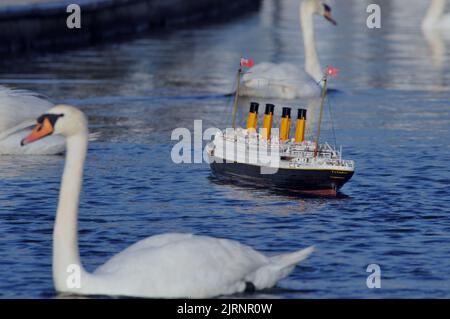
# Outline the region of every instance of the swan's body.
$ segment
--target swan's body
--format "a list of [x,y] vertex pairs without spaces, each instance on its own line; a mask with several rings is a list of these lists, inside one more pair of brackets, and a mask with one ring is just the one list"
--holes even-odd
[[64,139],[59,136],[53,136],[50,138],[25,147],[20,147],[20,141],[31,132],[31,128],[35,122],[35,118],[54,105],[50,102],[41,98],[30,92],[22,90],[15,90],[0,86],[0,155],[33,154],[40,155],[58,154],[64,152]]
[[[81,264],[78,251],[77,226],[79,199],[88,138],[87,122],[82,112],[70,106],[56,106],[39,118],[37,127],[22,143],[27,144],[53,133],[65,136],[67,141],[66,163],[64,170],[53,236],[53,277],[56,291],[69,293],[145,297],[186,297],[201,298],[243,292],[250,283],[257,289],[272,287],[280,279],[288,275],[299,261],[304,259],[312,252],[311,248],[272,257],[267,257],[249,247],[235,241],[188,234],[162,234],[139,241],[112,258],[92,274],[85,271]],[[80,287],[70,285],[73,273],[77,268],[80,272]]]
[[426,15],[422,22],[422,30],[443,30],[450,29],[450,14],[445,14],[446,4],[447,0],[432,0]]
[[90,291],[99,294],[108,294],[153,297],[189,297],[200,298],[231,294],[244,291],[248,283],[252,283],[256,289],[260,289],[272,287],[283,277],[290,273],[297,262],[301,261],[309,255],[310,250],[301,251],[296,254],[289,254],[273,257],[267,257],[249,247],[232,240],[212,238],[212,237],[173,233],[153,236],[136,243],[114,257],[94,272],[94,276],[101,278],[112,278],[95,283]]
[[303,38],[305,54],[305,65],[303,71],[299,66],[287,63],[275,64],[276,63],[265,62],[258,64],[253,67],[246,73],[242,77],[240,93],[243,96],[247,96],[267,98],[281,98],[285,99],[306,98],[319,96],[321,91],[320,82],[323,76],[323,73],[316,50],[314,30],[314,15],[319,13],[335,24],[335,22],[331,17],[331,9],[320,0],[303,0],[300,6],[300,20],[303,33]]
[[315,82],[311,76],[291,64],[287,63],[277,64],[269,62],[263,62],[253,67],[249,72],[244,74],[242,80],[241,96],[248,96],[266,98],[277,98],[290,99],[314,97],[319,95],[321,88],[319,84]]

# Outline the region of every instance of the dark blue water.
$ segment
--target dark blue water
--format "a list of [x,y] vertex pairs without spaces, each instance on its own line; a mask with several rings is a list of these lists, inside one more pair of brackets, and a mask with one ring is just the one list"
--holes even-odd
[[[357,172],[337,199],[293,197],[260,189],[252,189],[219,183],[211,178],[208,164],[173,164],[170,157],[172,129],[179,127],[192,128],[194,119],[204,119],[203,126],[225,127],[230,125],[230,99],[221,95],[232,90],[236,64],[242,54],[258,61],[288,61],[303,66],[303,48],[299,31],[296,0],[265,1],[260,12],[225,23],[153,35],[121,43],[62,53],[1,62],[0,83],[45,93],[55,101],[74,104],[88,113],[91,131],[101,134],[89,147],[80,212],[80,250],[83,262],[89,271],[132,243],[147,236],[171,231],[188,232],[235,239],[268,253],[293,250],[314,244],[318,250],[275,289],[256,295],[278,298],[386,298],[450,297],[450,132],[450,54],[434,49],[420,32],[420,20],[427,5],[405,0],[378,1],[383,7],[382,30],[366,29],[366,7],[362,1],[330,1],[339,24],[336,28],[319,17],[316,21],[318,50],[323,64],[331,64],[341,69],[341,75],[330,84],[339,92],[332,93],[330,100],[338,145],[344,145],[344,157],[356,160]],[[1,156],[0,164],[0,297],[54,297],[51,274],[51,234],[64,158],[59,156],[39,157],[17,157]],[[381,265],[381,289],[368,289],[366,267],[373,263]],[[323,139],[333,137],[328,117]],[[435,33],[439,43],[450,48],[450,41]]]

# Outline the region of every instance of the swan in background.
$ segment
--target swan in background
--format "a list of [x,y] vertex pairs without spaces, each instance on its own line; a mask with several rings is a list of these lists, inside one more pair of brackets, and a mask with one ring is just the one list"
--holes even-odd
[[446,4],[446,0],[432,0],[425,16],[422,22],[422,31],[429,48],[430,56],[433,67],[440,70],[445,63],[447,47],[446,42],[450,41],[450,37],[447,31],[450,30],[450,14],[444,15]]
[[450,14],[444,15],[447,0],[431,0],[431,2],[427,13],[422,22],[422,30],[433,29],[450,29]]
[[34,154],[35,155],[48,155],[59,154],[65,151],[64,140],[61,136],[54,136],[46,140],[24,147],[20,147],[20,142],[25,136],[31,132],[31,128],[35,122],[35,118],[53,106],[53,103],[46,100],[31,92],[23,90],[16,90],[0,86],[0,155]]
[[323,71],[316,50],[314,30],[314,14],[323,15],[326,19],[335,25],[337,24],[331,14],[331,8],[321,0],[303,0],[300,5],[300,20],[303,36],[305,55],[305,65],[303,71],[296,65],[285,63],[277,64],[269,62],[264,62],[256,65],[243,75],[240,90],[242,96],[247,96],[267,98],[278,98],[289,99],[315,97],[320,95],[321,88],[319,84],[323,77]]
[[[182,297],[203,298],[236,293],[252,289],[261,289],[271,287],[293,270],[296,264],[308,257],[314,248],[310,247],[296,252],[268,257],[236,241],[189,234],[169,233],[153,236],[135,243],[112,258],[93,273],[86,272],[81,265],[78,248],[77,229],[78,210],[84,163],[87,151],[88,137],[87,119],[81,111],[71,106],[57,105],[38,118],[36,128],[20,143],[25,145],[53,134],[59,134],[66,138],[66,161],[64,169],[53,235],[53,278],[55,287],[58,292],[85,294],[145,297]],[[73,285],[71,278],[73,272],[78,269],[80,276],[79,285]]]

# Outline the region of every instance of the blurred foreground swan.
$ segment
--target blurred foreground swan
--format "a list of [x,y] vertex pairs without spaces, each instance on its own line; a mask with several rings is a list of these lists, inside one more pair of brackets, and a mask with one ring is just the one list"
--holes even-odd
[[[113,257],[93,273],[87,273],[82,267],[78,249],[77,228],[78,210],[84,163],[87,150],[88,138],[87,121],[83,113],[74,107],[60,105],[54,107],[38,118],[38,124],[31,134],[22,140],[22,144],[28,144],[52,134],[60,134],[67,140],[66,158],[53,236],[53,275],[56,291],[80,294],[111,295],[146,297],[191,297],[196,298],[211,297],[242,292],[248,289],[261,289],[274,286],[280,279],[286,276],[294,269],[295,265],[307,257],[313,251],[312,247],[295,252],[269,257],[235,241],[188,234],[169,233],[153,236],[136,243]],[[81,274],[79,288],[71,285],[71,273],[78,268]]]
[[0,86],[0,155],[34,154],[35,155],[49,155],[62,153],[64,150],[64,139],[59,136],[53,136],[50,138],[25,147],[20,147],[20,143],[21,139],[31,132],[31,127],[35,124],[35,118],[54,105],[52,103],[28,91],[11,89],[6,87]]
[[304,70],[297,65],[286,63],[277,64],[269,62],[265,62],[258,64],[253,67],[243,75],[240,93],[243,96],[247,96],[267,98],[277,98],[290,99],[314,97],[319,96],[321,88],[318,83],[322,80],[323,72],[316,50],[314,30],[314,14],[321,15],[334,24],[336,24],[331,15],[331,8],[321,0],[303,0],[300,5],[300,19],[303,36],[305,55],[305,63]]

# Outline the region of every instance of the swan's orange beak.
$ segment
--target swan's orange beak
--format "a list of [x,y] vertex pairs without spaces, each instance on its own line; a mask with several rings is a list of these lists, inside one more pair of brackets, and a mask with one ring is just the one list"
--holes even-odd
[[37,124],[31,133],[23,139],[22,138],[21,145],[23,146],[36,141],[45,137],[53,133],[53,126],[48,118],[44,118],[42,122]]

